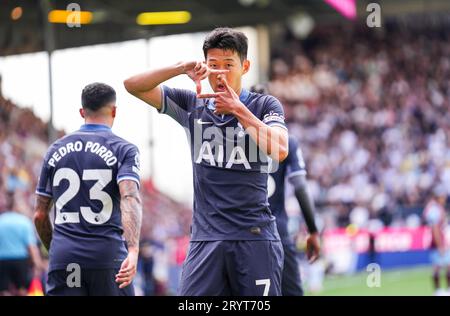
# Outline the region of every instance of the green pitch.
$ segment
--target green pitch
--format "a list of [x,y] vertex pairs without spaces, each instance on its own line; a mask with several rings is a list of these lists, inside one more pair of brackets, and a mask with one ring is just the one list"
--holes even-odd
[[[366,284],[368,273],[363,272],[352,276],[329,276],[325,278],[323,292],[314,295],[337,296],[355,295],[358,296],[375,296],[379,295],[394,296],[426,296],[433,295],[433,289],[431,277],[431,266],[416,268],[410,268],[399,270],[390,270],[381,272],[381,280],[380,287],[369,288]],[[443,277],[441,282],[445,282]],[[306,294],[311,296],[311,293]]]

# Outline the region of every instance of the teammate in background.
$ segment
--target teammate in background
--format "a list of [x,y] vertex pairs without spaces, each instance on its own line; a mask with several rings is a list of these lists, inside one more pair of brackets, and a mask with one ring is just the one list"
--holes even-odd
[[[431,229],[432,238],[431,249],[432,247],[431,255],[431,259],[433,267],[433,282],[435,290],[435,295],[439,296],[446,295],[450,295],[450,269],[450,251],[448,243],[447,244],[445,233],[448,225],[445,205],[446,207],[447,192],[443,186],[437,186],[433,192],[433,197],[426,205],[424,211],[424,217]],[[441,269],[446,271],[447,285],[447,291],[441,287],[440,278]]]
[[[306,240],[307,257],[311,264],[316,261],[320,254],[320,240],[314,217],[314,202],[308,191],[307,185],[305,164],[302,153],[294,137],[289,136],[289,153],[287,157],[280,165],[274,173],[269,176],[268,190],[270,207],[276,219],[278,229],[284,249],[284,264],[282,278],[282,296],[302,296],[304,292],[302,287],[296,248],[294,240],[289,236],[288,227],[288,216],[285,209],[285,181],[287,178],[294,188],[295,195],[300,206],[309,234]],[[267,90],[264,85],[258,84],[251,88],[252,92],[263,94],[267,94]]]
[[14,193],[8,193],[7,198],[6,210],[0,210],[0,296],[7,295],[23,296],[27,295],[27,291],[31,280],[30,261],[32,265],[34,275],[39,277],[44,268],[38,247],[33,224],[29,218],[15,210]]
[[271,209],[277,221],[277,225],[283,246],[285,257],[282,278],[282,296],[302,296],[303,294],[296,248],[294,240],[289,236],[288,229],[288,216],[285,209],[285,179],[287,178],[294,188],[295,195],[300,206],[309,234],[306,240],[306,254],[310,264],[318,259],[320,252],[320,240],[314,217],[314,203],[308,191],[307,185],[305,164],[302,155],[301,149],[298,147],[297,142],[292,136],[289,136],[289,154],[285,161],[281,164],[277,171],[269,176],[269,201]]
[[[82,92],[82,107],[79,112],[86,122],[79,130],[60,139],[51,145],[45,157],[36,193],[37,197],[34,220],[39,235],[44,245],[49,251],[49,269],[47,287],[47,295],[107,296],[118,295],[134,295],[132,281],[136,271],[139,249],[139,240],[142,212],[141,200],[139,190],[139,152],[137,147],[115,135],[111,130],[116,114],[116,93],[110,86],[100,83],[93,83],[85,87]],[[55,202],[54,231],[50,221],[49,212]]]
[[[281,295],[281,273],[283,261],[283,252],[274,217],[269,209],[267,194],[268,164],[269,156],[276,161],[283,161],[288,153],[288,137],[282,105],[274,96],[254,94],[242,88],[242,76],[249,71],[250,63],[247,56],[247,37],[242,33],[229,28],[216,28],[204,40],[203,50],[206,61],[188,61],[150,71],[132,77],[123,82],[130,93],[154,107],[160,112],[170,116],[186,129],[190,141],[194,183],[194,208],[190,248],[184,264],[179,291],[179,295]],[[169,79],[184,74],[188,75],[196,84],[196,92],[159,86]],[[208,78],[214,94],[201,94],[201,80]]]

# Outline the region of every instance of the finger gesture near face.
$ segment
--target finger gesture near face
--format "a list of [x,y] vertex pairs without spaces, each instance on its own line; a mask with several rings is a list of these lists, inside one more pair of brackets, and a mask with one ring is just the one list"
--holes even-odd
[[219,92],[208,94],[197,94],[197,98],[215,98],[215,109],[214,113],[221,115],[234,114],[236,109],[241,103],[239,97],[233,89],[229,85],[224,74],[219,74],[217,77],[218,82],[218,86],[221,88]]
[[213,69],[209,68],[205,62],[201,61],[195,61],[186,63],[183,68],[185,73],[189,78],[193,80],[196,86],[196,91],[198,95],[201,94],[202,87],[201,86],[201,81],[207,78],[211,74],[224,74],[229,71],[224,69],[225,70]]

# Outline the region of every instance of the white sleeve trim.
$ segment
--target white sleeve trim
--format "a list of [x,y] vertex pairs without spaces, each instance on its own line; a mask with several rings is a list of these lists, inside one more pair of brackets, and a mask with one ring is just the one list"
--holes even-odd
[[36,190],[35,193],[38,195],[44,196],[46,197],[53,198],[53,196],[47,193]]
[[140,185],[140,180],[139,182],[138,178],[131,176],[121,176],[123,177],[118,177],[117,179],[117,183],[118,185],[121,181],[126,180],[131,180],[137,183],[139,189]]
[[288,130],[286,126],[284,124],[274,121],[270,121],[266,123],[266,125],[271,126],[278,126],[283,128],[287,130]]
[[162,86],[160,87],[161,91],[161,109],[160,109],[157,111],[161,114],[165,114],[166,110],[165,97],[164,86]]
[[298,170],[296,171],[295,171],[291,173],[290,172],[287,176],[288,179],[294,176],[299,175],[305,175],[307,174],[306,170]]

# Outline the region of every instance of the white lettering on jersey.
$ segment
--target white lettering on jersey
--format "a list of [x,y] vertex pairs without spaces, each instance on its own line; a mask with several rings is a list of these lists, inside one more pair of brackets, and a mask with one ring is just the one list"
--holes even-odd
[[274,193],[275,193],[276,187],[276,183],[274,179],[271,175],[268,175],[268,181],[267,186],[268,194],[268,198],[271,198]]
[[[226,166],[226,168],[232,168],[230,167],[234,164],[244,164],[244,165],[247,170],[250,169],[251,169],[251,167],[245,155],[245,153],[241,147],[237,146],[235,147],[234,147],[230,156],[230,158]],[[239,155],[239,158],[236,157]]]
[[80,141],[76,141],[75,143],[71,142],[64,145],[58,148],[52,153],[51,157],[48,161],[48,164],[53,167],[55,167],[55,164],[65,156],[73,152],[81,152],[84,148],[84,152],[90,151],[92,153],[97,155],[104,160],[107,166],[112,166],[117,163],[117,157],[115,157],[111,150],[109,150],[104,146],[99,143],[95,142],[87,141],[85,145]]
[[[195,162],[199,164],[204,160],[212,166],[216,166],[223,167],[224,158],[224,149],[222,145],[215,145],[216,153],[216,157],[214,154],[211,145],[208,141],[204,141],[199,151],[199,154]],[[245,169],[249,170],[251,167],[249,162],[246,156],[243,148],[239,146],[235,146],[232,150],[229,158],[225,166],[226,169],[230,169],[233,165],[242,164],[244,165]]]
[[209,164],[213,166],[216,166],[216,164],[213,153],[212,152],[211,146],[209,142],[205,141],[206,142],[203,142],[199,152],[198,159],[197,157],[196,163],[199,164],[203,160],[209,161]]

